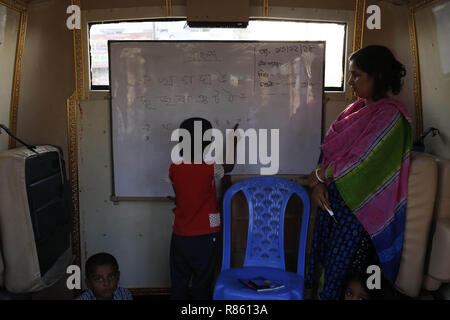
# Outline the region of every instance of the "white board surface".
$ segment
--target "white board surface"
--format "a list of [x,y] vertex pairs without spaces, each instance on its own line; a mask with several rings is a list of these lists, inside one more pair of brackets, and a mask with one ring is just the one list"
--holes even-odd
[[[279,129],[279,174],[307,174],[316,166],[320,153],[325,43],[321,42],[243,42],[221,41],[109,41],[111,97],[111,131],[113,152],[114,197],[163,197],[174,194],[167,180],[172,148],[178,143],[171,141],[171,134],[187,117],[204,117],[225,134],[225,129],[232,129],[236,122],[242,130],[255,129],[268,129],[268,155],[271,154],[270,134],[272,129]],[[269,167],[258,160],[258,164],[248,164],[248,142],[246,148],[246,164],[237,164],[231,174],[259,174],[261,167]]]

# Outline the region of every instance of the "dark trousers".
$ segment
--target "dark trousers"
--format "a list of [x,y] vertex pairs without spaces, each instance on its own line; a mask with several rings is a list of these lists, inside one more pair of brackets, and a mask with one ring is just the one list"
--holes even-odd
[[171,291],[171,300],[184,300],[189,299],[188,295],[189,283],[192,276],[192,299],[197,300],[204,300],[211,299],[211,286],[218,260],[219,233],[215,233],[197,236],[184,236],[172,234],[170,253]]

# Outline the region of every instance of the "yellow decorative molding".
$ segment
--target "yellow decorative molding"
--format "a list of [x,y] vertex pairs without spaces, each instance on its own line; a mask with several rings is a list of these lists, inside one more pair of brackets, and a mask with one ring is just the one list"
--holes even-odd
[[417,11],[426,7],[440,0],[419,0],[415,1],[408,5],[408,14],[409,36],[410,49],[412,69],[413,84],[414,102],[414,119],[415,137],[415,141],[418,142],[419,138],[423,131],[423,116],[422,101],[421,90],[420,69],[416,27],[415,20],[415,15]]
[[[355,6],[354,25],[353,44],[352,49],[352,53],[362,48],[364,32],[366,4],[366,0],[355,0]],[[355,96],[353,91],[351,91],[351,101],[355,100],[356,96]]]
[[[84,84],[85,82],[83,60],[84,62],[84,52],[82,44],[82,40],[83,24],[80,29],[73,29],[73,49],[75,86],[73,94],[66,100],[68,152],[69,154],[69,179],[71,187],[73,210],[72,250],[74,257],[73,263],[81,267],[81,253],[80,230],[79,193],[78,166],[78,133],[77,110],[81,100],[85,99],[85,89]],[[71,0],[71,4],[81,7],[80,0]],[[80,295],[79,290],[75,290],[74,295]]]
[[361,48],[362,48],[364,31],[365,9],[366,11],[366,0],[356,0],[355,3],[355,10],[354,27],[353,48],[353,52]]
[[[74,68],[75,82],[75,100],[81,100],[85,99],[85,86],[84,88],[85,78],[83,65],[84,57],[84,52],[82,44],[82,40],[83,24],[80,29],[73,29],[73,38],[74,58],[74,62],[75,70]],[[71,5],[76,5],[81,8],[80,0],[71,0]]]
[[413,83],[414,105],[414,115],[415,141],[419,141],[418,140],[420,136],[423,131],[423,119],[421,97],[421,90],[420,77],[419,66],[416,31],[415,24],[414,13],[411,9],[408,16],[409,32],[410,51],[411,57],[412,71]]
[[166,16],[169,17],[173,15],[172,6],[172,2],[173,1],[169,0],[164,1],[166,2]]
[[268,17],[269,15],[269,0],[263,0],[263,17]]
[[[79,207],[79,193],[78,170],[78,136],[77,132],[78,128],[77,119],[77,106],[79,102],[76,99],[74,92],[66,101],[68,147],[69,163],[69,180],[71,187],[72,211],[72,215],[73,227],[71,239],[72,246],[72,250],[74,257],[73,263],[76,265],[81,266],[80,226]],[[73,294],[79,294],[79,291]]]

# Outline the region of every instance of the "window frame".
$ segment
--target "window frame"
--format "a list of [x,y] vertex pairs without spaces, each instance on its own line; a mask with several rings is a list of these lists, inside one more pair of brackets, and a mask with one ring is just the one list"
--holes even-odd
[[[153,19],[131,19],[108,21],[92,22],[88,22],[87,42],[88,54],[89,90],[92,92],[110,92],[110,85],[92,85],[92,60],[90,36],[92,26],[96,25],[117,23],[150,22],[159,22],[182,21],[188,21],[184,18],[157,18]],[[292,22],[315,23],[326,23],[342,25],[344,26],[343,48],[342,60],[342,64],[341,87],[324,87],[324,92],[345,93],[345,67],[347,47],[348,23],[340,21],[307,20],[301,19],[291,19],[281,18],[277,19],[271,18],[251,18],[250,21],[269,21]],[[172,41],[182,41],[179,38]],[[144,40],[147,41],[159,41],[157,40]],[[241,41],[239,40],[232,40],[235,41]],[[249,41],[247,40],[240,40],[243,41]]]

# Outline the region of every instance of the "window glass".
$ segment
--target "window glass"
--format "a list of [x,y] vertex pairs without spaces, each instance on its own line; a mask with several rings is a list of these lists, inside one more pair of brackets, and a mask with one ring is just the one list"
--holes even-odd
[[107,40],[232,40],[237,41],[241,40],[266,41],[326,41],[325,74],[325,84],[326,90],[339,91],[343,90],[344,58],[346,24],[339,23],[254,20],[250,21],[247,28],[189,28],[185,20],[177,21],[146,21],[130,22],[96,23],[90,25],[89,41],[90,49],[91,89],[108,89],[109,85]]

